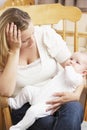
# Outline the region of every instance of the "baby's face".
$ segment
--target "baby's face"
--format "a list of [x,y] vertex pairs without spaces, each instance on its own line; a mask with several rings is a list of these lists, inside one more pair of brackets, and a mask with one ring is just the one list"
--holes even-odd
[[73,54],[66,62],[65,66],[72,66],[75,70],[75,71],[79,73],[83,73],[85,71],[87,64],[87,62],[85,58],[82,53],[77,52]]

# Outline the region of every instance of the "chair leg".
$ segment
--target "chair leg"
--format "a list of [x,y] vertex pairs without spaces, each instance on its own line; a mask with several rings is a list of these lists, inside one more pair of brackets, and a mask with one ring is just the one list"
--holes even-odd
[[0,130],[6,130],[5,127],[5,125],[3,113],[3,109],[1,107],[0,109]]
[[3,124],[2,113],[2,109],[0,107],[0,130],[3,130]]
[[6,130],[10,130],[9,129],[12,124],[10,113],[9,107],[7,107],[3,109],[3,113],[5,125]]

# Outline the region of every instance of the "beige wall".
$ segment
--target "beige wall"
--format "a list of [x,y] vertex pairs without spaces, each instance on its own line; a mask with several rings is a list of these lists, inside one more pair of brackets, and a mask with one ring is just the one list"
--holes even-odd
[[[82,7],[87,7],[87,0],[77,0],[77,6]],[[54,3],[56,1],[54,0],[35,0],[35,3],[37,4],[40,3],[38,4],[49,3]],[[73,5],[74,1],[75,0],[65,0],[66,5]],[[63,0],[58,0],[58,2],[61,2]]]
[[0,6],[2,6],[5,2],[7,0],[0,0]]
[[35,0],[35,3],[38,4],[50,3],[54,3],[56,1],[54,0]]
[[[87,0],[77,0],[77,6],[79,7],[83,7],[87,8]],[[66,5],[73,5],[74,1],[75,0],[65,0]],[[60,0],[60,1],[61,1],[62,0]]]
[[[81,32],[86,32],[87,34],[87,13],[83,13],[81,18],[79,22],[78,23],[78,31]],[[79,38],[79,51],[87,51],[87,38]],[[73,43],[73,39],[71,38],[67,38],[68,45],[70,46],[72,51],[73,51],[72,45]],[[69,22],[67,22],[67,29],[69,30],[73,30],[73,24]]]
[[[86,32],[87,34],[87,13],[82,13],[82,16],[79,22],[78,23],[78,31],[81,32]],[[79,38],[79,51],[87,51],[87,38]],[[72,52],[73,52],[73,48],[74,50],[73,46],[74,40],[72,37],[67,37],[67,39],[66,40],[69,47]],[[72,22],[67,21],[66,23],[66,27],[68,31],[73,31],[74,30],[73,26],[74,27]],[[62,21],[59,22],[61,23],[56,24],[54,27],[60,30],[61,28],[62,30]]]

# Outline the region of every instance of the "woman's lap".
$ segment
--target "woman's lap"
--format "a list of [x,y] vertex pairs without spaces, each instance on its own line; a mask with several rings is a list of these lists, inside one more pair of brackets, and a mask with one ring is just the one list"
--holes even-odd
[[68,103],[63,105],[59,111],[54,114],[59,118],[56,120],[56,122],[54,126],[53,130],[58,130],[56,129],[61,130],[81,130],[81,123],[83,119],[83,110],[82,105],[78,102],[70,102]]
[[[49,115],[51,116],[44,117],[37,120],[28,130],[49,130],[47,129],[52,130],[58,130],[56,129],[61,130],[80,130],[80,125],[83,119],[83,110],[81,104],[78,102],[71,102],[67,103],[63,105],[62,106],[53,116]],[[21,109],[17,110],[12,110],[12,114],[13,124],[15,124],[22,119],[26,111],[29,107],[29,104],[24,105]]]
[[23,117],[25,114],[25,113],[30,106],[29,103],[27,103],[23,105],[22,108],[16,110],[12,110],[11,113],[12,120],[13,124],[14,125],[20,121]]

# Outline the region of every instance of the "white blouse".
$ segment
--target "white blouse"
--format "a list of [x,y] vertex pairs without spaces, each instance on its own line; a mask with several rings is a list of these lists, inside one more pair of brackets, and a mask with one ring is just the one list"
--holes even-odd
[[16,95],[21,89],[27,85],[33,85],[37,87],[42,86],[48,82],[51,79],[58,73],[58,64],[56,63],[61,63],[65,61],[65,60],[71,56],[71,54],[67,47],[66,43],[64,41],[61,37],[61,36],[56,33],[51,27],[37,27],[39,26],[35,27],[35,37],[37,45],[38,51],[39,51],[40,59],[39,59],[32,63],[25,66],[18,66],[17,81],[15,90],[14,95]]

